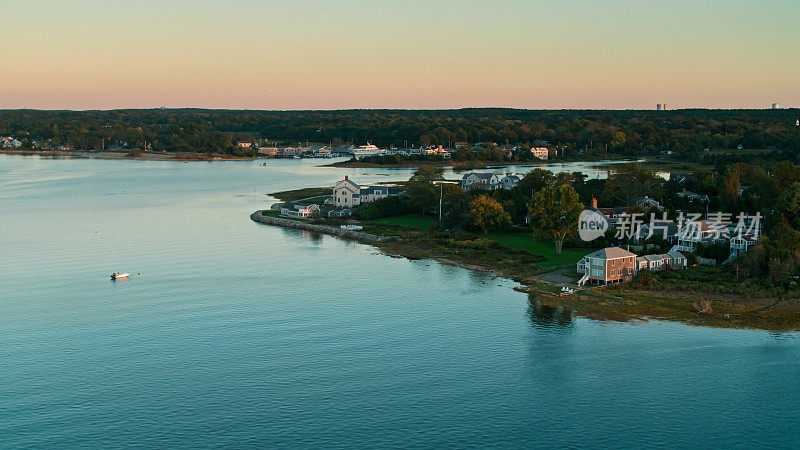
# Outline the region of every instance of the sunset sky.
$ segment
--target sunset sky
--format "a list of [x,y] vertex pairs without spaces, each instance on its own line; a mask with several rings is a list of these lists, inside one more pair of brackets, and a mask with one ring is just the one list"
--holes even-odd
[[493,106],[529,108],[654,108],[657,102],[679,107],[766,108],[773,102],[800,107],[800,1],[796,0],[602,0],[370,1],[134,0],[3,1],[0,40],[4,62],[0,71],[0,108],[101,109],[160,106],[253,109],[433,108]]

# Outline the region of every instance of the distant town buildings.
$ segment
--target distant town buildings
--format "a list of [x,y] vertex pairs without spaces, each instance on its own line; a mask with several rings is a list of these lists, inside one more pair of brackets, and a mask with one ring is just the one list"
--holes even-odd
[[777,103],[772,103],[772,105],[771,109],[779,109],[780,107],[781,106]]
[[541,160],[548,160],[549,154],[549,149],[545,147],[533,147],[530,151],[533,156]]
[[4,148],[12,148],[14,149],[19,148],[22,146],[22,142],[18,140],[11,137],[0,137],[0,143],[3,149]]

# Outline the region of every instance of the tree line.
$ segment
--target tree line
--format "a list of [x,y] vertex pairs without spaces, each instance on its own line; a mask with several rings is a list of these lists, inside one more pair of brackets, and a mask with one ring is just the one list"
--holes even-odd
[[463,153],[464,158],[502,158],[507,146],[547,145],[561,149],[560,158],[602,157],[608,155],[632,155],[668,152],[677,158],[709,161],[713,156],[703,153],[705,149],[737,149],[741,144],[744,148],[773,150],[774,160],[789,159],[795,161],[800,145],[800,127],[796,126],[800,113],[797,109],[759,110],[708,110],[700,109],[663,111],[639,110],[592,111],[588,110],[533,110],[482,108],[447,110],[240,111],[236,110],[174,109],[86,111],[0,110],[0,136],[10,135],[25,142],[46,141],[82,149],[98,149],[105,146],[149,149],[168,152],[191,151],[210,153],[233,153],[236,140],[266,140],[287,144],[309,141],[322,144],[363,143],[370,142],[379,146],[400,148],[421,145],[443,145],[451,147],[460,142],[474,143],[485,142],[490,152],[497,148],[499,153],[479,156]]

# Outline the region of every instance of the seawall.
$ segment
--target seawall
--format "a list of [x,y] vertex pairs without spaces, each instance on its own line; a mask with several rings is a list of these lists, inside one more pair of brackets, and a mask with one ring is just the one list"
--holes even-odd
[[261,209],[251,214],[250,219],[256,222],[272,225],[321,233],[354,240],[371,243],[380,243],[393,241],[393,237],[375,235],[353,230],[347,230],[330,226],[314,224],[301,221],[277,217],[263,215]]

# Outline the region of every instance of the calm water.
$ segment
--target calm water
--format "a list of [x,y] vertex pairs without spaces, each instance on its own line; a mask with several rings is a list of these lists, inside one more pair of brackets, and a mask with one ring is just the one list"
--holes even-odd
[[[797,334],[695,328],[669,323],[615,324],[572,318],[568,313],[536,307],[509,282],[430,262],[389,258],[364,245],[252,223],[247,215],[271,202],[266,193],[289,188],[330,184],[347,173],[358,182],[407,178],[408,171],[316,168],[313,161],[271,161],[266,168],[251,162],[177,163],[0,157],[0,448],[37,447],[339,447],[572,447],[797,447],[800,443],[800,341]],[[132,280],[111,282],[107,275],[114,270],[133,272]]]

